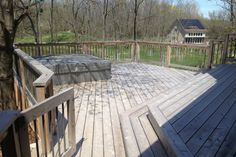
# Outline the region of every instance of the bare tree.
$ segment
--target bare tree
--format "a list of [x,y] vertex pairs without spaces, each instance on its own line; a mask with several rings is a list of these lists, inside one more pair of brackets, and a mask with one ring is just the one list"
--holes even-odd
[[51,22],[50,28],[51,42],[55,41],[54,40],[54,0],[51,0],[50,15],[50,24]]
[[[227,13],[228,11],[229,17],[229,19],[231,23],[232,27],[234,27],[236,19],[236,13],[235,9],[236,5],[236,1],[234,0],[216,0],[214,1],[218,1],[222,3],[222,5],[220,5]],[[211,1],[213,0],[209,0]]]
[[39,2],[25,4],[22,0],[15,1],[13,0],[1,0],[0,3],[0,110],[11,109],[16,109],[16,106],[14,96],[13,72],[12,67],[13,61],[12,57],[14,49],[13,44],[18,26],[22,21],[25,18],[30,15],[29,8],[33,6]]
[[106,38],[107,29],[106,31],[107,27],[106,29],[107,25],[107,18],[108,14],[109,0],[103,0],[103,40],[107,39]]
[[133,28],[134,33],[133,31],[134,37],[133,35],[134,38],[132,39],[136,40],[137,38],[137,22],[138,12],[140,5],[145,1],[143,0],[134,0],[134,26],[133,24],[134,30]]

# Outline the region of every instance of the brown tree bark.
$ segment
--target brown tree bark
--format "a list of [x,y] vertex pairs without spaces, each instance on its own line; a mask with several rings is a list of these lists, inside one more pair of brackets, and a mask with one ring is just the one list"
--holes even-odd
[[16,109],[16,105],[14,95],[14,87],[13,72],[12,67],[13,61],[12,57],[13,51],[13,45],[15,33],[14,25],[15,26],[14,22],[13,1],[14,0],[1,0],[0,3],[0,110],[12,109]]
[[108,0],[104,0],[103,5],[103,40],[105,40],[107,36],[107,21],[108,11],[109,1]]

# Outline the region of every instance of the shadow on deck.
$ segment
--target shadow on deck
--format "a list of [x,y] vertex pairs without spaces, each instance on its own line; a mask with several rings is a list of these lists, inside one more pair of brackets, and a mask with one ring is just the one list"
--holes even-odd
[[201,76],[198,76],[184,85],[168,94],[167,98],[162,100],[158,100],[154,103],[149,105],[149,114],[150,120],[163,145],[169,156],[188,157],[194,156],[198,157],[213,156],[219,157],[228,156],[234,156],[236,152],[235,132],[236,126],[236,74],[236,65],[224,65],[213,70]]

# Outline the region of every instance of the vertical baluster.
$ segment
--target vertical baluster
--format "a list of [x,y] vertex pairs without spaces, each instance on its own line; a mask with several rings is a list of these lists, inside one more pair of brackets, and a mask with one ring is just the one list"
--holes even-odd
[[62,127],[63,131],[62,135],[63,141],[63,146],[64,150],[63,150],[65,153],[66,149],[66,143],[65,130],[63,129],[67,128],[65,126],[64,120],[65,122],[65,114],[64,107],[64,103],[62,103],[61,107],[62,105]]
[[61,144],[60,139],[60,134],[61,134],[60,130],[59,126],[60,128],[59,124],[61,124],[60,121],[60,116],[62,115],[59,115],[58,107],[56,107],[56,114],[57,126],[56,130],[57,128],[57,135],[56,133],[57,138],[58,150],[58,155],[56,156],[60,156],[61,154],[61,147],[60,142]]
[[40,153],[38,141],[38,133],[37,126],[36,122],[37,124],[36,120],[33,121],[34,131],[35,141],[36,145],[36,149],[37,157],[40,157]]

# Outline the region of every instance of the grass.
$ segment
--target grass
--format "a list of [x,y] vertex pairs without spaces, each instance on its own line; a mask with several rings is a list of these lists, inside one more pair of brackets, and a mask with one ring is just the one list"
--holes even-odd
[[[54,38],[55,38],[56,42],[74,42],[76,41],[75,34],[71,32],[60,32],[56,34]],[[23,37],[17,37],[16,40],[17,43],[26,43],[35,42],[34,36],[25,36]],[[79,37],[79,41],[84,41],[93,40],[95,39],[87,35],[80,35]],[[42,42],[51,42],[51,37],[48,33],[47,35],[43,35],[42,38]]]

